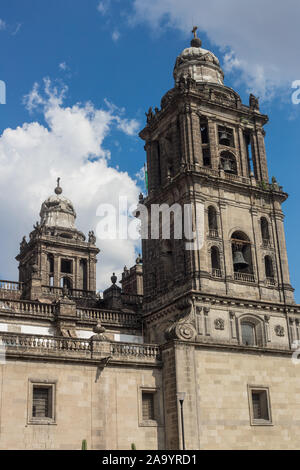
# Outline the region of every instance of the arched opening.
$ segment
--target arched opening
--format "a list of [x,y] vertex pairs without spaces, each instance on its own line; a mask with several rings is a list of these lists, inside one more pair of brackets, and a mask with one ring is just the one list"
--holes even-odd
[[218,233],[217,214],[216,209],[212,206],[211,205],[208,209],[208,219],[209,231],[209,235],[213,237],[218,237]]
[[68,289],[72,289],[72,281],[67,277],[62,277],[60,281],[60,287],[62,288],[66,287]]
[[264,326],[262,321],[254,317],[250,316],[248,317],[243,317],[240,323],[241,337],[241,341],[243,345],[248,346],[256,346],[263,347],[264,343]]
[[217,247],[213,246],[211,249],[211,262],[212,272],[212,276],[215,277],[219,278],[222,277],[221,270],[220,259],[220,255],[219,250]]
[[251,243],[247,235],[242,232],[236,231],[238,232],[234,232],[231,238],[234,275],[235,280],[239,280],[247,282],[254,282],[253,268],[251,248]]
[[269,246],[270,242],[270,235],[269,228],[269,224],[266,218],[262,217],[261,220],[261,232],[263,244],[265,246]]
[[272,258],[269,256],[265,256],[265,271],[267,282],[269,285],[273,285],[275,284],[274,275],[274,271]]
[[233,174],[237,175],[237,165],[235,156],[230,152],[225,151],[227,152],[222,152],[220,158],[220,165],[224,172],[229,174]]

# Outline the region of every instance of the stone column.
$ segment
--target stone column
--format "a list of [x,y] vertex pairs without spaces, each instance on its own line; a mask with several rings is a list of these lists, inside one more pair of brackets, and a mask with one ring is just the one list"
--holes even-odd
[[203,166],[202,142],[201,135],[200,123],[200,119],[198,115],[194,112],[192,112],[191,117],[192,131],[193,153],[193,160],[195,165],[198,165]]
[[246,177],[250,177],[249,172],[248,155],[246,149],[245,139],[243,131],[243,129],[240,125],[238,128],[238,132],[240,151],[240,155],[242,171],[242,176]]
[[54,287],[60,287],[60,259],[59,255],[55,254],[54,255]]
[[260,161],[261,179],[268,183],[269,179],[267,163],[265,146],[264,135],[263,136],[264,131],[261,127],[256,130],[256,136],[258,153],[258,157]]
[[217,170],[218,170],[219,165],[218,146],[218,136],[216,123],[214,118],[208,118],[208,123],[209,143],[212,169]]

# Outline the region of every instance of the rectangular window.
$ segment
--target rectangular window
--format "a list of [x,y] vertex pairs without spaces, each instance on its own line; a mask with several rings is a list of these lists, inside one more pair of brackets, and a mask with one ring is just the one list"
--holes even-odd
[[259,425],[272,424],[271,415],[269,395],[269,391],[268,388],[254,388],[250,387],[249,390],[250,409],[251,415],[251,425]]
[[61,272],[64,273],[68,274],[72,274],[72,262],[71,260],[63,259],[61,261]]
[[28,420],[29,424],[51,424],[55,423],[54,395],[55,391],[55,384],[41,383],[33,383],[31,380],[29,383],[30,387],[29,391]]
[[155,419],[154,406],[154,393],[146,392],[142,392],[142,414],[143,420],[153,420]]
[[51,387],[39,386],[33,386],[33,403],[32,416],[39,418],[52,418],[52,408],[51,404],[52,402],[51,395],[51,391],[52,391]]
[[219,143],[221,145],[228,146],[233,148],[235,146],[234,142],[233,129],[228,128],[221,126],[218,127]]

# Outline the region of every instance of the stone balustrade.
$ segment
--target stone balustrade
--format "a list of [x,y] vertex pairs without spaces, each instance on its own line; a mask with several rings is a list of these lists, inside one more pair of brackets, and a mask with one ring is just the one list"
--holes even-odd
[[10,313],[17,313],[27,315],[35,315],[52,316],[55,311],[55,306],[50,304],[36,302],[30,301],[12,300],[8,300],[2,299],[4,300],[0,300],[0,314],[5,312]]
[[157,359],[159,359],[160,355],[160,351],[158,346],[152,345],[141,345],[126,343],[111,343],[111,354],[114,356],[124,356],[134,358]]
[[[92,291],[81,290],[79,289],[75,289],[71,288],[73,289],[68,289],[68,293],[70,297],[70,298],[77,299],[88,299],[92,298],[93,299],[97,297],[96,293]],[[49,286],[44,285],[43,284],[42,289],[43,294],[55,296],[57,298],[59,298],[63,296],[63,288],[59,287]]]
[[0,280],[0,290],[13,291],[22,291],[23,287],[23,283],[11,281],[4,280]]
[[106,324],[122,326],[139,327],[141,319],[139,315],[134,313],[130,313],[115,311],[103,310],[97,309],[81,308],[77,308],[77,318],[84,320],[99,320],[101,323]]
[[[149,363],[156,363],[160,361],[160,350],[158,346],[152,345],[139,345],[131,343],[103,342],[93,341],[93,339],[88,339],[57,337],[9,333],[0,333],[1,356],[2,360],[8,359],[12,356],[32,356],[44,358],[47,357],[58,357],[61,359],[76,358],[94,360],[97,356],[101,361],[101,357],[107,357],[107,351],[109,351],[111,358],[117,361],[125,359]],[[101,351],[102,344],[104,346],[103,353]]]

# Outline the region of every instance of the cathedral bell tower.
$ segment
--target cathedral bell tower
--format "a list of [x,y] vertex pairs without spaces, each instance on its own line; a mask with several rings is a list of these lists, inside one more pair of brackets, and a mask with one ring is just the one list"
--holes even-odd
[[63,196],[59,177],[55,193],[42,203],[40,214],[40,221],[34,225],[34,229],[29,236],[29,242],[24,235],[20,248],[20,253],[16,258],[19,263],[19,280],[24,286],[24,297],[33,300],[47,297],[51,298],[60,297],[67,290],[72,297],[81,297],[81,293],[85,292],[85,297],[88,291],[92,296],[96,290],[96,259],[99,249],[95,246],[96,238],[93,232],[89,233],[88,241],[83,233],[78,230],[75,225],[76,214],[72,202]]
[[249,106],[242,104],[239,94],[224,84],[224,75],[218,59],[213,53],[203,48],[194,28],[191,46],[183,50],[176,60],[174,71],[175,86],[162,97],[161,108],[149,109],[147,116],[147,124],[139,136],[145,141],[148,175],[148,196],[142,201],[148,210],[150,228],[151,222],[151,208],[153,204],[181,205],[189,204],[194,208],[193,223],[198,223],[195,214],[197,204],[204,206],[204,243],[201,249],[187,252],[184,239],[175,239],[172,226],[170,239],[143,239],[144,296],[145,313],[150,318],[152,313],[168,309],[170,318],[177,317],[183,309],[195,311],[197,307],[195,299],[199,293],[212,297],[247,299],[259,302],[275,302],[284,305],[294,303],[293,292],[290,282],[281,205],[289,197],[278,184],[275,178],[269,179],[264,138],[265,134],[264,126],[268,121],[268,117],[260,112],[258,99],[250,94]]

